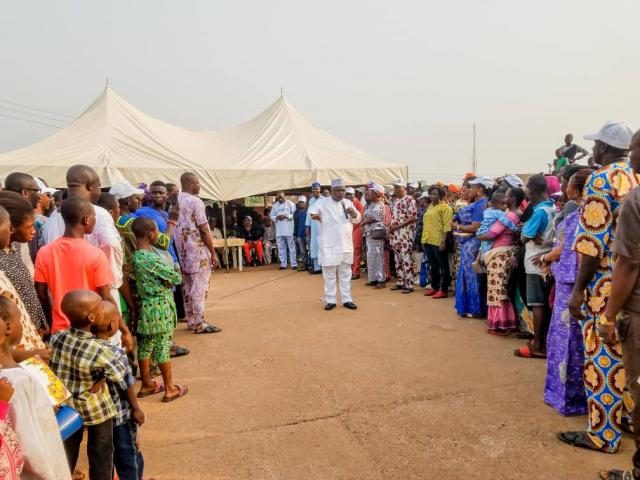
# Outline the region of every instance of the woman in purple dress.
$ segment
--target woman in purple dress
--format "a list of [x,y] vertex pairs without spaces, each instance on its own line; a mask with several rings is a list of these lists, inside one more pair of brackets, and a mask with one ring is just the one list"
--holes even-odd
[[[551,270],[555,279],[555,297],[551,322],[547,339],[547,371],[543,401],[563,415],[568,416],[587,414],[587,404],[583,377],[584,355],[581,327],[576,319],[569,314],[568,301],[572,292],[578,270],[579,257],[572,249],[579,219],[579,209],[568,215],[556,228],[556,247],[550,252],[542,256],[540,260],[546,266],[551,265]],[[570,178],[566,193],[569,199],[579,204],[585,183],[592,170],[585,167]]]

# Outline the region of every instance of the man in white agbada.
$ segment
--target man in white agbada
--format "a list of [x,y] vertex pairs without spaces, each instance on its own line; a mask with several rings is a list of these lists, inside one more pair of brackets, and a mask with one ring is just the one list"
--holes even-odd
[[309,212],[312,219],[319,223],[318,244],[318,261],[322,268],[325,294],[325,310],[331,310],[337,306],[337,292],[336,279],[339,283],[341,298],[344,307],[354,310],[358,307],[353,302],[351,296],[351,282],[354,251],[352,236],[353,224],[360,222],[361,216],[351,201],[345,199],[345,184],[341,179],[331,181],[331,195],[319,200],[309,207]]

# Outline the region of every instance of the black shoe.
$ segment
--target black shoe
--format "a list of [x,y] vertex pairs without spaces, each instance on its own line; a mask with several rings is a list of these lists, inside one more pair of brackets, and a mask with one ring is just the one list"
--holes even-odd
[[353,274],[351,278],[352,282],[353,280],[357,280],[360,279],[360,275],[358,274],[354,275]]
[[327,311],[334,309],[336,306],[336,304],[332,303],[327,303],[324,308]]
[[279,270],[285,270],[288,268],[286,267],[281,266],[280,265]]
[[311,272],[310,273],[314,275],[321,274],[322,272],[322,270],[315,270]]
[[352,302],[347,302],[343,304],[344,307],[351,310],[355,310],[357,309],[357,305]]

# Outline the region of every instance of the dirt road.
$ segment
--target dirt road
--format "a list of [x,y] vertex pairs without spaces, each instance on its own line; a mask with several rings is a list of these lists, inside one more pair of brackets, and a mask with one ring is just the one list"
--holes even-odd
[[190,385],[190,395],[169,405],[161,404],[159,397],[142,400],[149,419],[142,429],[142,441],[147,467],[145,476],[159,480],[174,479],[453,479],[594,479],[600,468],[628,466],[633,449],[628,437],[620,454],[612,455],[582,451],[558,443],[555,431],[584,428],[586,417],[562,418],[542,402],[545,366],[544,361],[517,359],[511,354],[519,341],[485,335],[482,321],[456,318],[451,300],[431,300],[418,293],[410,295],[368,289],[362,280],[354,282],[354,298],[360,308],[354,312],[339,308],[327,313],[321,308],[322,277],[269,269],[250,269],[242,273],[215,274],[209,300],[209,319],[225,331],[217,335],[193,336],[180,324],[177,341],[193,350],[190,356],[173,361],[176,380]]

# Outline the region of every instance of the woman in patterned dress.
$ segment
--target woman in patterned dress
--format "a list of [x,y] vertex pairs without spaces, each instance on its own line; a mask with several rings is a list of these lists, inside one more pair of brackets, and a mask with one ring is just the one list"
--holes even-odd
[[[556,230],[556,248],[543,256],[543,265],[550,265],[555,281],[555,296],[552,316],[547,341],[547,370],[544,394],[544,402],[562,414],[567,416],[587,414],[587,404],[583,379],[584,351],[581,327],[577,319],[568,312],[568,301],[574,286],[579,264],[578,255],[572,250],[580,212],[576,209],[560,222]],[[570,178],[566,193],[569,199],[579,204],[585,183],[592,170],[587,168],[579,171]]]
[[384,256],[384,249],[385,239],[375,239],[371,237],[372,230],[385,230],[384,221],[385,210],[382,198],[384,195],[384,189],[378,185],[374,185],[369,191],[369,202],[365,211],[362,223],[364,227],[366,242],[367,267],[368,281],[366,285],[380,289],[385,287]]
[[406,193],[406,184],[397,181],[394,185],[395,200],[392,206],[392,221],[389,229],[390,233],[390,243],[394,253],[397,284],[390,290],[399,290],[406,295],[414,291],[413,246],[415,235],[417,212],[417,208],[415,200]]
[[[486,324],[488,333],[498,335],[506,335],[517,329],[517,316],[508,294],[508,284],[513,269],[512,262],[516,252],[518,239],[516,233],[509,229],[501,222],[497,221],[491,227],[487,233],[477,237],[482,241],[489,240],[493,242],[491,249],[482,257],[487,267],[488,281],[488,293],[487,297],[488,313]],[[526,195],[521,188],[513,188],[508,191],[506,198],[508,208],[507,217],[517,226],[520,217],[518,208]]]
[[463,316],[480,318],[486,314],[486,287],[480,276],[472,269],[472,263],[476,260],[480,247],[480,241],[475,234],[480,225],[487,202],[487,193],[493,182],[485,177],[478,177],[468,182],[470,188],[467,195],[468,205],[460,209],[454,217],[454,221],[452,225],[460,254],[460,264],[457,274],[455,295],[456,299],[455,304],[458,315]]

